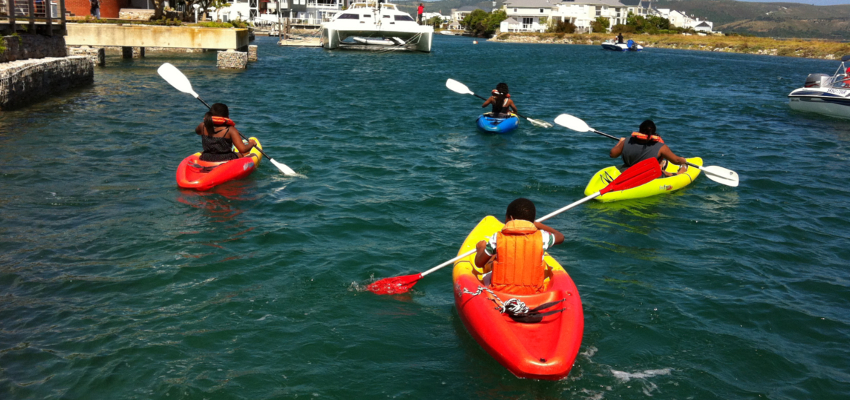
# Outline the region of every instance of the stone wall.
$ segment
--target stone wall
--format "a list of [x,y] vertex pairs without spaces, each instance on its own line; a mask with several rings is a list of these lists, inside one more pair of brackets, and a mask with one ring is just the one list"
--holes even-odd
[[244,69],[247,67],[248,59],[248,55],[246,52],[236,51],[219,51],[217,54],[217,67],[220,69]]
[[8,62],[0,65],[0,110],[7,110],[21,107],[58,93],[63,92],[71,88],[91,84],[94,76],[94,66],[89,57],[83,56],[70,56],[72,57],[34,59]]
[[85,56],[91,59],[94,65],[101,66],[105,66],[105,50],[102,48],[94,48],[86,46],[84,47],[68,47],[67,50],[69,56]]
[[54,36],[52,37],[39,35],[21,34],[16,35],[2,36],[2,47],[6,47],[4,51],[0,52],[0,63],[29,59],[49,57],[64,57],[67,55],[65,45],[65,41],[63,36]]

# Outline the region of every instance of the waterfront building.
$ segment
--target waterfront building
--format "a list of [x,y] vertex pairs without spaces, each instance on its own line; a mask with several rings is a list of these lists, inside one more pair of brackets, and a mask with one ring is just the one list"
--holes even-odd
[[555,1],[545,0],[505,0],[502,6],[506,13],[508,18],[500,24],[500,31],[505,32],[543,32],[547,31],[549,19],[553,12]]
[[682,28],[689,28],[698,32],[709,33],[713,32],[713,22],[705,20],[701,20],[700,18],[691,16],[679,11],[668,9],[659,9],[653,10],[653,14],[660,17],[668,19],[671,26]]
[[572,23],[576,26],[578,32],[591,32],[591,24],[599,17],[603,17],[608,18],[609,22],[608,29],[619,24],[626,24],[629,13],[637,15],[644,15],[649,9],[649,2],[636,2],[632,5],[627,5],[615,0],[577,0],[575,1],[567,1],[556,4],[553,8],[552,17],[553,20],[568,21]]
[[423,15],[423,23],[424,23],[431,20],[431,19],[435,17],[439,17],[441,20],[441,25],[445,25],[451,23],[452,19],[450,15],[443,15],[439,12],[424,12]]

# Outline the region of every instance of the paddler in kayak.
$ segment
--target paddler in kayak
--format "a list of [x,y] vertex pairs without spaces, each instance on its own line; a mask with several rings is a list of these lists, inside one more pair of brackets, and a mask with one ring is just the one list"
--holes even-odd
[[622,156],[624,164],[620,169],[626,169],[644,160],[652,158],[656,158],[661,166],[663,175],[666,176],[672,176],[676,174],[664,171],[668,161],[680,166],[677,174],[682,174],[687,170],[687,160],[674,154],[670,148],[666,145],[661,137],[656,134],[656,127],[653,121],[649,120],[645,120],[639,127],[639,132],[633,132],[630,138],[620,138],[618,143],[610,150],[609,157],[614,158]]
[[547,267],[543,260],[544,252],[551,247],[564,241],[564,234],[540,222],[533,222],[536,218],[536,209],[532,201],[524,198],[518,198],[509,204],[506,212],[504,228],[490,237],[477,243],[475,261],[476,266],[484,271],[484,283],[494,290],[519,295],[539,293],[543,290]]
[[[215,103],[205,115],[203,122],[196,127],[196,133],[202,137],[202,143],[203,151],[199,158],[202,161],[216,162],[223,161],[227,161],[247,156],[252,156],[259,159],[259,155],[249,153],[252,148],[257,144],[252,138],[247,145],[243,143],[242,138],[234,123],[229,117],[229,109],[225,104],[219,103]],[[231,148],[235,146],[239,153],[234,152]]]
[[510,117],[511,112],[516,113],[518,112],[513,101],[510,98],[509,90],[507,84],[503,83],[499,83],[496,88],[491,92],[491,96],[483,103],[482,108],[492,105],[492,117],[497,118],[506,118]]

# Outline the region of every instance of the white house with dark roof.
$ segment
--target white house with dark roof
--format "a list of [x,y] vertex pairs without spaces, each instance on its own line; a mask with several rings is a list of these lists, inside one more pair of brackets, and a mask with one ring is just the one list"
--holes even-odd
[[554,6],[560,2],[560,0],[505,0],[501,8],[506,11],[508,19],[513,19],[515,23],[506,23],[504,20],[500,26],[500,31],[505,32],[544,32],[548,27],[548,22],[552,14]]
[[709,33],[713,32],[713,23],[709,21],[702,20],[702,21],[697,18],[695,21],[695,25],[691,27],[697,32]]

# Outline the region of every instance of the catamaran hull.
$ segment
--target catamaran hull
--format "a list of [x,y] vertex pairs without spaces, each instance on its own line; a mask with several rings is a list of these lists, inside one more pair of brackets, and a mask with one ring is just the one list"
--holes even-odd
[[[420,32],[399,31],[376,29],[378,30],[340,30],[328,27],[323,27],[322,32],[322,47],[326,49],[354,48],[361,49],[368,49],[372,47],[382,50],[386,50],[395,48],[425,52],[430,52],[432,43],[433,27],[427,26],[423,26]],[[370,45],[371,44],[347,44],[343,42],[350,37],[375,37],[379,38],[386,37],[392,37],[401,39],[409,44],[402,46]]]

